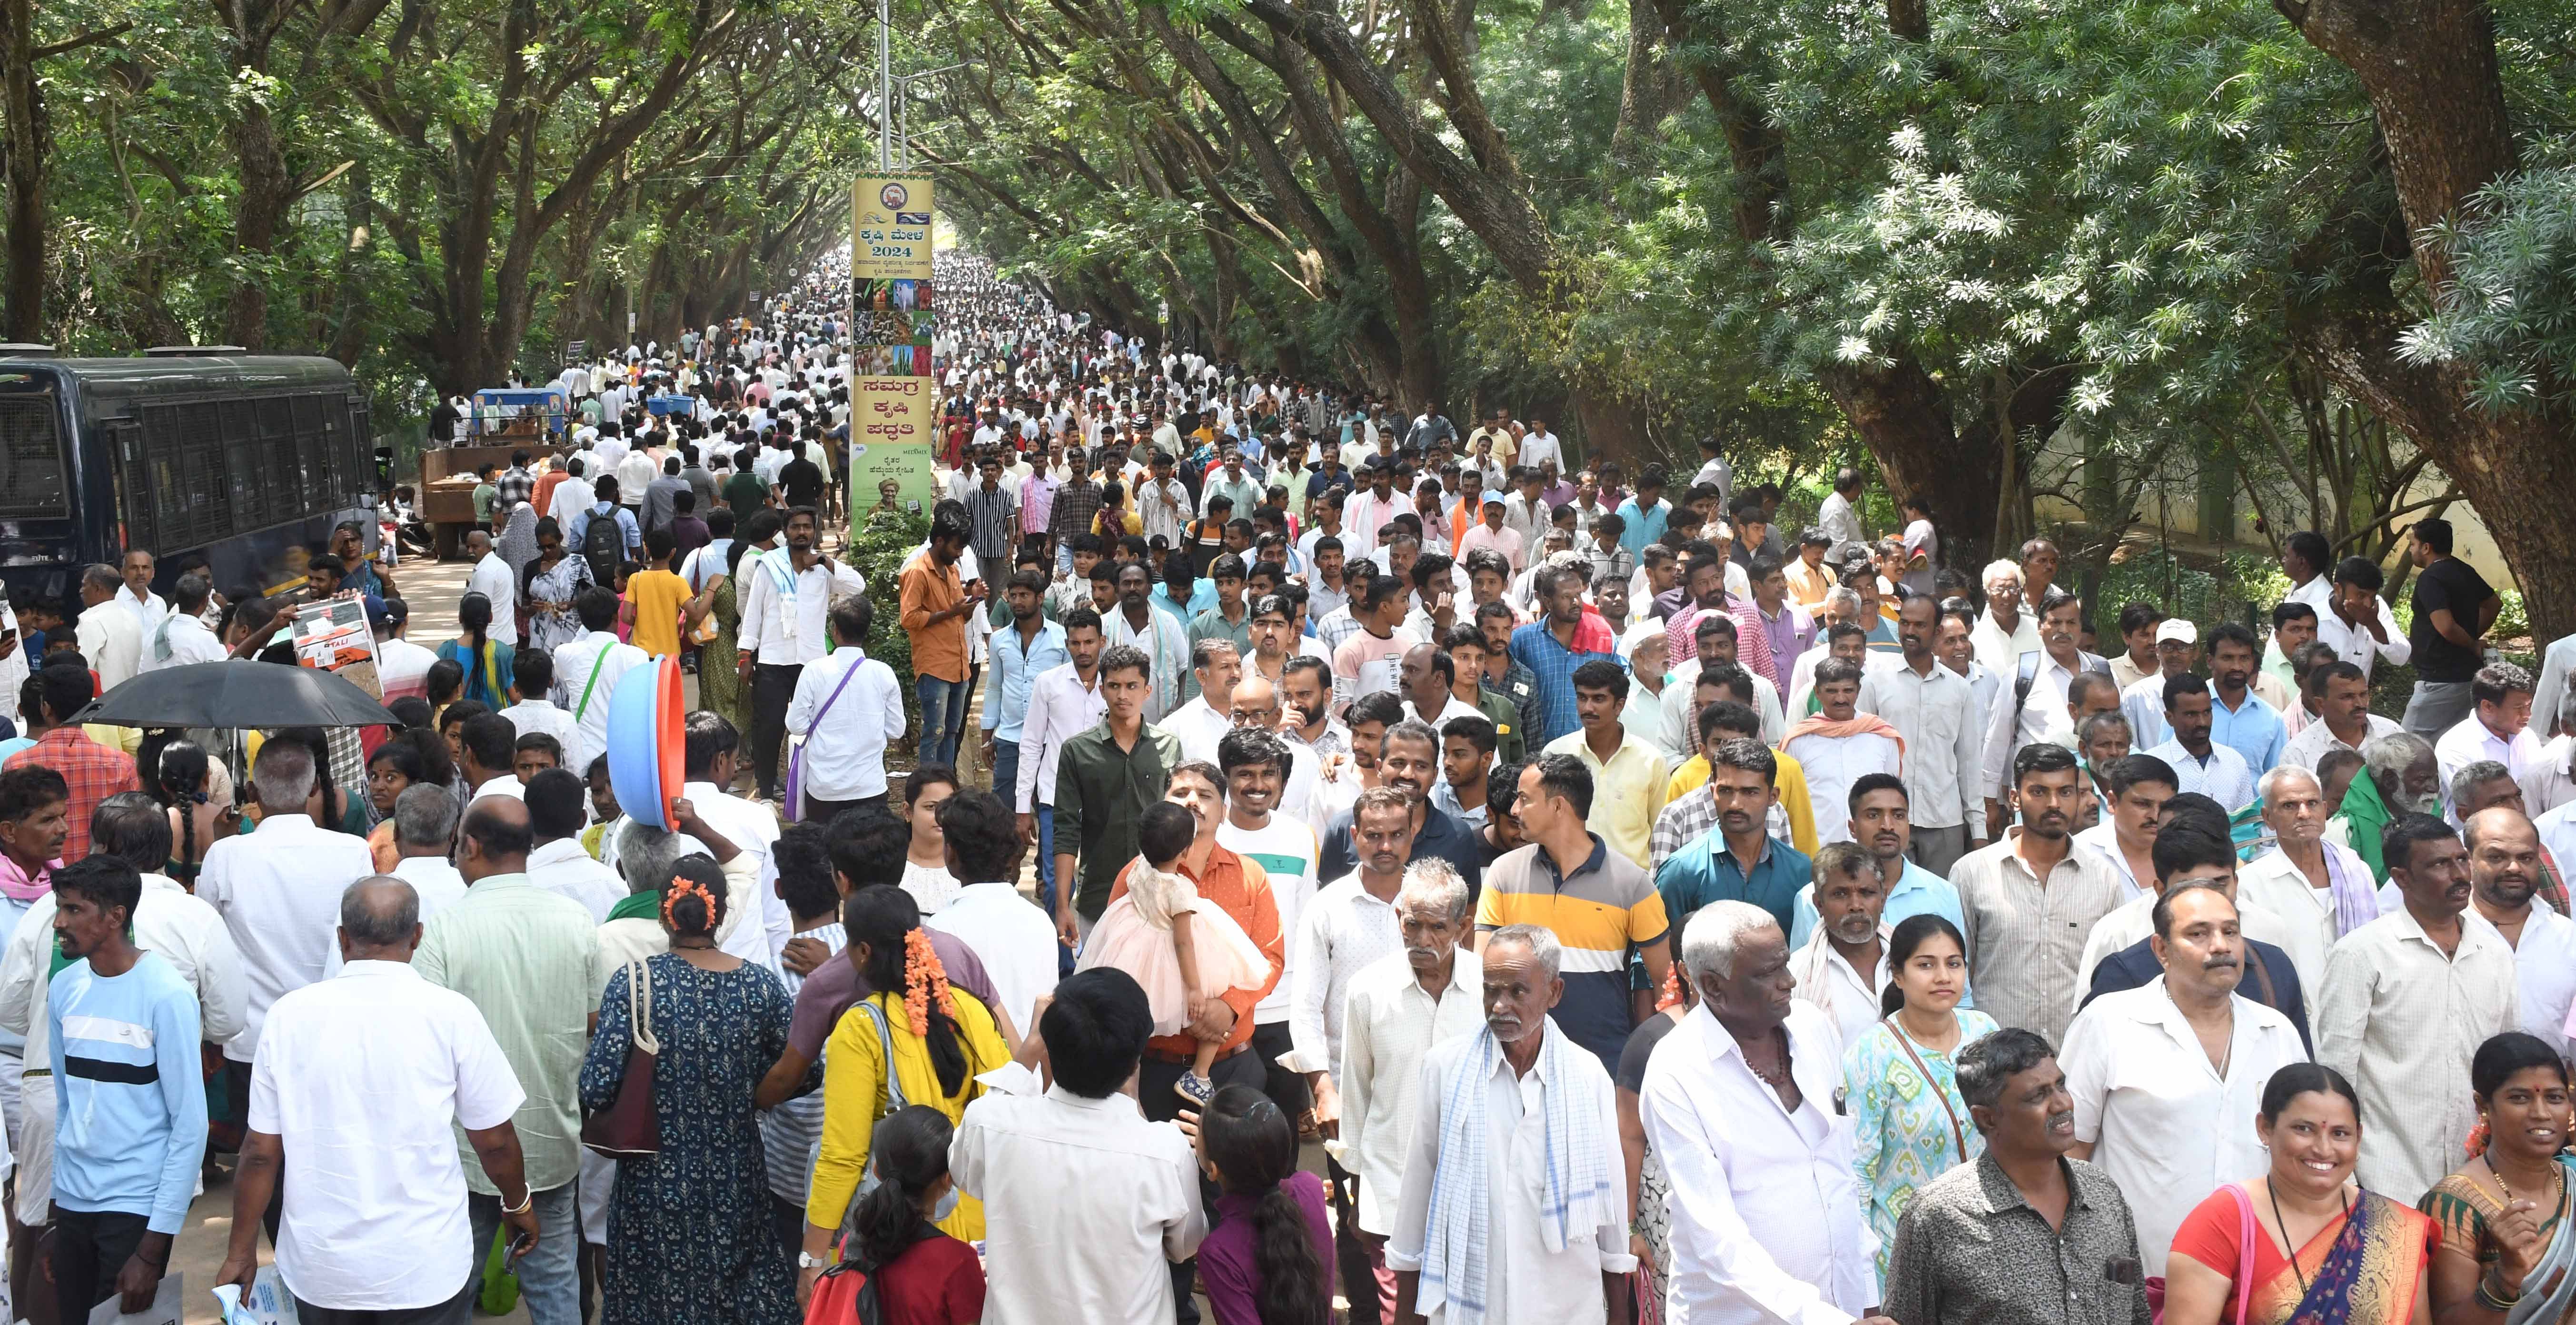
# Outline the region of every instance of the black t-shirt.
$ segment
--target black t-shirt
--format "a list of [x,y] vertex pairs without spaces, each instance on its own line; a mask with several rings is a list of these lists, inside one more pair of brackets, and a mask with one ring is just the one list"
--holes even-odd
[[462,420],[461,412],[450,402],[441,400],[429,414],[429,430],[433,439],[444,442],[451,442],[455,439],[457,426]]
[[1677,1020],[1659,1011],[1637,1026],[1625,1041],[1614,1076],[1614,1083],[1619,1088],[1634,1093],[1641,1093],[1643,1076],[1654,1047],[1678,1026]]
[[2430,620],[2435,609],[2447,609],[2463,629],[2476,632],[2481,605],[2495,592],[2486,580],[2465,562],[2455,557],[2446,557],[2419,571],[2413,590],[2413,615],[2409,636],[2413,652],[2411,660],[2420,679],[2438,682],[2468,682],[2483,662],[2481,650],[2461,647],[2441,635]]
[[789,507],[818,505],[824,492],[825,482],[821,469],[811,461],[800,457],[781,467],[778,477]]

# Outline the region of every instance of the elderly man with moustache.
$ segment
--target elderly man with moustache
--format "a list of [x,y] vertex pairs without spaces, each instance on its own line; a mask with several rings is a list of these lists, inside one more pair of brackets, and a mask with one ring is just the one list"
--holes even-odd
[[[2076,1110],[2077,1158],[2101,1164],[2131,1200],[2146,1274],[2160,1276],[2177,1227],[2210,1190],[2266,1167],[2253,1123],[2265,1085],[2278,1068],[2309,1058],[2301,1031],[2289,1018],[2236,992],[2248,958],[2235,905],[2219,881],[2176,879],[2154,903],[2152,949],[2164,973],[2156,982],[2096,998],[2070,1025],[2062,1059]],[[2176,832],[2204,836],[2194,825]]]
[[1649,1060],[1640,1091],[1640,1118],[1668,1180],[1671,1254],[1668,1318],[1689,1325],[1750,1325],[1755,1321],[1839,1325],[1867,1318],[1877,1295],[1848,1125],[1842,1120],[1841,1040],[1828,1013],[1795,996],[1796,981],[1785,937],[1770,913],[1748,902],[1712,901],[1692,916],[1682,936],[1682,961],[1700,1001]]
[[2325,840],[2326,813],[2322,786],[2313,771],[2285,762],[2257,782],[2265,825],[2276,841],[2275,849],[2237,871],[2241,904],[2260,906],[2311,932],[2313,950],[2323,954],[2344,936],[2379,916],[2380,910],[2370,869],[2347,845]]
[[1397,1302],[1410,1322],[1438,1312],[1445,1325],[1627,1325],[1630,1273],[1635,1266],[1620,1215],[1627,1210],[1624,1167],[1618,1154],[1613,1083],[1598,1059],[1557,1029],[1547,1013],[1563,994],[1557,937],[1536,925],[1508,925],[1489,934],[1482,950],[1483,1030],[1436,1045],[1425,1058],[1387,1263],[1397,1276]]
[[[1343,990],[1333,1078],[1340,1086],[1338,1139],[1326,1142],[1337,1215],[1336,1240],[1342,1277],[1355,1325],[1396,1319],[1400,1313],[1394,1273],[1386,1267],[1386,1246],[1395,1223],[1422,1075],[1418,1066],[1435,1045],[1474,1033],[1481,1021],[1482,961],[1466,941],[1472,930],[1470,900],[1463,880],[1444,862],[1431,860],[1403,869],[1393,897],[1397,943],[1351,976]],[[1352,1287],[1374,1283],[1374,1293],[1351,1292]]]

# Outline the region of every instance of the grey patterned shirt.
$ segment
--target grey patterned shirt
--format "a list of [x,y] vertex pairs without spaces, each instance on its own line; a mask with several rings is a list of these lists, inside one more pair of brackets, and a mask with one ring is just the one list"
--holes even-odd
[[2061,1226],[2054,1229],[2025,1199],[1990,1154],[1969,1165],[1956,1166],[1919,1191],[1900,1216],[1884,1284],[1882,1312],[1903,1325],[1983,1325],[2005,1321],[2034,1325],[2146,1325],[2151,1321],[2132,1216],[2114,1181],[2101,1169],[2084,1161],[2063,1160],[2071,1195]]

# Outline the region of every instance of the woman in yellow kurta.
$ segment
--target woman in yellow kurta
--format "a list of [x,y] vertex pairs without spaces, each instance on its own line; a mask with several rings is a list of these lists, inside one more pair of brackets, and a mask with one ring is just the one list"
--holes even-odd
[[[850,959],[873,994],[843,1014],[825,1050],[824,1120],[807,1203],[804,1280],[810,1284],[862,1183],[876,1124],[894,1108],[886,1080],[889,1057],[903,1104],[934,1107],[955,1124],[981,1088],[974,1078],[1009,1061],[1011,1056],[991,1011],[971,993],[950,987],[909,894],[896,887],[869,887],[854,893],[843,906]],[[985,1236],[981,1202],[960,1193],[954,1209],[935,1222],[943,1232],[970,1243]]]

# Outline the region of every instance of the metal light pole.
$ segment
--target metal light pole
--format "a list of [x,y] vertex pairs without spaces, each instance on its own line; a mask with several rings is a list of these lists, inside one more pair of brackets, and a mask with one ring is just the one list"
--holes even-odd
[[895,87],[895,111],[898,137],[902,145],[900,164],[908,170],[913,164],[908,125],[909,86],[915,81],[966,68],[964,61],[936,68],[898,76],[894,79]]
[[891,67],[890,0],[878,0],[879,52],[880,173],[890,173],[893,165],[893,141],[894,125],[889,100],[893,84]]

